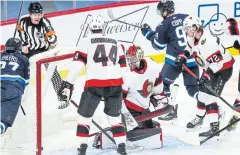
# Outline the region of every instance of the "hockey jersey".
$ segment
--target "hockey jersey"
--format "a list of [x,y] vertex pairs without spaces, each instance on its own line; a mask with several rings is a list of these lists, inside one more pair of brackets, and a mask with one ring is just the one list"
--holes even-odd
[[[175,66],[175,60],[178,55],[183,52],[183,51],[187,45],[187,42],[186,35],[182,27],[183,25],[183,20],[189,15],[185,14],[175,14],[169,17],[168,17],[164,20],[157,26],[155,31],[155,35],[151,40],[152,46],[157,50],[163,50],[166,46],[166,53],[165,62],[167,63]],[[187,61],[187,67],[192,67],[197,65],[193,57],[189,57]]]
[[70,66],[70,72],[67,78],[67,82],[73,83],[73,80],[76,76],[82,69],[85,64],[86,66],[86,78],[85,87],[100,87],[115,86],[119,86],[123,84],[122,73],[122,67],[126,67],[126,62],[125,55],[123,51],[122,47],[117,40],[108,37],[101,34],[94,34],[89,37],[83,40],[78,47],[80,51],[76,51],[73,60],[72,64]]
[[149,58],[143,58],[141,63],[144,63],[144,67],[140,70],[135,69],[131,70],[128,70],[124,76],[123,93],[123,98],[125,103],[127,107],[136,111],[142,112],[146,109],[149,108],[151,94],[159,94],[163,91],[162,84],[162,80],[160,74],[161,69],[158,64],[151,59]]
[[232,67],[235,61],[233,57],[230,54],[222,45],[219,38],[212,36],[210,32],[209,31],[204,29],[201,37],[199,41],[195,42],[194,38],[189,36],[187,37],[188,41],[188,45],[186,49],[187,50],[192,52],[189,52],[193,55],[198,65],[204,69],[208,69],[209,68],[215,73],[219,72],[221,71]]
[[25,87],[29,82],[29,63],[28,58],[23,55],[19,53],[8,53],[4,51],[3,51],[0,56],[1,58],[1,63],[0,61],[1,67],[1,73],[0,78],[1,82],[4,81],[15,81],[19,82],[18,88],[19,87],[25,88]]

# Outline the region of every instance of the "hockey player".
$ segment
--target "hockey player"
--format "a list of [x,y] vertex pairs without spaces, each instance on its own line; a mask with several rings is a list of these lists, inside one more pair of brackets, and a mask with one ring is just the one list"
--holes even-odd
[[79,115],[80,113],[79,123],[77,127],[77,134],[80,145],[80,149],[78,149],[78,155],[85,155],[88,146],[87,142],[90,130],[89,126],[92,117],[103,96],[105,105],[104,111],[111,126],[112,126],[113,136],[115,140],[117,147],[117,152],[122,155],[126,155],[125,143],[126,141],[126,134],[125,127],[122,122],[120,115],[122,104],[122,86],[123,82],[122,75],[122,71],[121,67],[126,67],[126,62],[124,53],[118,41],[114,39],[107,36],[103,35],[104,27],[104,19],[100,16],[93,16],[89,23],[89,27],[92,33],[92,35],[84,40],[79,47],[80,51],[76,51],[72,62],[69,69],[70,71],[65,81],[62,85],[59,91],[60,97],[64,99],[70,99],[72,92],[74,81],[78,74],[83,68],[86,64],[86,80],[83,93],[82,94],[78,110]]
[[[233,46],[235,49],[239,50],[240,53],[240,22],[237,22],[236,19],[232,18],[228,18],[224,29],[226,34],[233,35],[237,35],[239,36],[237,40],[234,41]],[[238,87],[238,91],[239,93],[233,105],[237,110],[239,113],[240,111],[240,71],[239,69],[239,74]],[[230,131],[235,130],[235,129],[237,125],[238,124],[235,124],[233,125],[226,130]],[[230,123],[234,121],[239,118],[235,115],[231,118]]]
[[[123,95],[123,107],[126,106],[128,110],[133,117],[137,117],[141,115],[146,114],[150,112],[149,108],[151,102],[155,108],[165,108],[162,110],[166,110],[166,113],[171,110],[170,105],[167,104],[168,100],[166,96],[161,92],[163,91],[162,80],[160,74],[161,68],[160,70],[159,65],[150,58],[146,57],[144,59],[144,53],[140,46],[133,45],[129,47],[126,53],[127,62],[130,68],[124,76]],[[135,145],[150,149],[158,148],[162,148],[162,135],[160,125],[159,123],[151,119],[142,122],[132,130],[127,132],[127,136],[128,142],[132,142]],[[102,134],[100,134],[95,137],[94,146],[99,147],[103,149],[111,147],[109,140]],[[122,114],[126,117],[124,108],[122,108]],[[129,128],[128,123],[126,123],[128,130]],[[154,140],[154,145],[153,143],[149,143]],[[139,134],[142,134],[140,139]],[[99,140],[101,136],[101,141]],[[132,144],[127,143],[128,145]]]
[[197,98],[200,104],[198,104],[198,110],[196,118],[190,122],[193,127],[202,124],[203,118],[206,112],[208,116],[210,123],[210,128],[208,131],[200,133],[199,136],[203,137],[207,137],[219,130],[219,114],[216,95],[208,89],[205,85],[207,85],[218,94],[221,95],[223,89],[225,84],[230,78],[232,74],[233,70],[233,65],[235,61],[233,57],[229,53],[221,44],[219,38],[212,36],[210,32],[201,27],[201,23],[199,18],[197,17],[188,16],[183,22],[183,28],[187,35],[188,45],[182,54],[178,56],[176,60],[176,64],[180,67],[184,64],[186,64],[187,58],[192,54],[195,58],[195,59],[199,66],[203,68],[202,75],[198,83],[200,88],[198,93]]
[[18,112],[18,110],[21,104],[21,98],[24,92],[25,87],[28,83],[29,79],[29,63],[28,58],[21,54],[22,50],[22,44],[20,40],[16,38],[11,38],[9,39],[8,39],[5,45],[5,51],[2,52],[0,56],[1,58],[1,73],[0,77],[1,85],[1,114],[0,133],[3,134],[7,129],[13,125],[15,119]]
[[[166,54],[165,63],[161,71],[162,75],[163,82],[164,88],[164,92],[166,96],[170,96],[170,86],[176,79],[181,73],[181,69],[178,68],[175,64],[175,60],[178,55],[184,50],[187,44],[186,36],[182,28],[183,21],[187,16],[187,14],[181,14],[179,13],[175,14],[175,8],[173,0],[162,0],[158,3],[157,8],[158,13],[164,20],[157,26],[155,31],[152,31],[148,24],[144,24],[142,29],[142,33],[151,43],[154,49],[159,50],[163,50],[166,46]],[[194,98],[196,97],[198,90],[197,84],[194,78],[187,74],[183,74],[184,84],[189,95]],[[186,64],[196,75],[199,75],[199,69],[193,57],[189,57]],[[177,111],[178,105],[176,105],[172,112],[164,118],[158,118],[161,120],[171,120],[177,117]]]

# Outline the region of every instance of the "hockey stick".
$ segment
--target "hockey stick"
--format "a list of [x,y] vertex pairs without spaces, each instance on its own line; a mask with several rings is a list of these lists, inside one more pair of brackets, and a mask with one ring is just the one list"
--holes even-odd
[[115,21],[125,24],[139,28],[142,28],[142,26],[140,26],[132,24],[119,20],[115,18],[113,14],[112,9],[108,8],[107,11],[108,15],[110,18],[111,19],[114,21]]
[[23,0],[21,4],[21,5],[18,16],[18,20],[16,24],[16,28],[15,29],[13,38],[15,38],[17,30],[18,25],[20,20],[20,17],[21,15],[24,2]]
[[[216,92],[208,85],[205,83],[204,82],[204,86],[210,91],[217,97],[223,101],[226,105],[232,109],[237,116],[239,116],[240,114],[240,113],[238,113],[236,109],[223,98]],[[196,79],[199,80],[199,78],[187,67],[183,64],[183,66],[182,66],[184,69],[186,71],[192,76]]]
[[212,138],[218,134],[220,134],[220,133],[228,128],[234,124],[240,121],[240,118],[236,120],[226,126],[220,130],[212,134],[208,137],[201,141],[200,140],[200,145],[201,145]]

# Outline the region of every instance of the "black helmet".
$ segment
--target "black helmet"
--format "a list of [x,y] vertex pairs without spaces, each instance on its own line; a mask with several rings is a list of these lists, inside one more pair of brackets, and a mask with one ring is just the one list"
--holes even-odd
[[157,8],[158,14],[163,15],[161,14],[165,11],[167,11],[167,14],[174,13],[175,11],[175,5],[173,1],[171,0],[162,0],[158,3]]
[[28,8],[29,13],[31,14],[32,13],[42,13],[43,12],[43,8],[39,2],[33,2],[32,4],[31,2]]
[[9,38],[5,44],[5,51],[9,53],[16,53],[14,52],[18,53],[21,53],[22,51],[22,43],[20,39],[16,38],[10,38],[10,40]]

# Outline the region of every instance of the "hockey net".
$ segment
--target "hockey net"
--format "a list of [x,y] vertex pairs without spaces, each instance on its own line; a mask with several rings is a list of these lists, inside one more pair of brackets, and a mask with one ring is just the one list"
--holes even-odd
[[[77,144],[75,141],[76,137],[76,129],[78,114],[75,106],[71,105],[67,108],[63,109],[59,109],[61,102],[58,98],[56,92],[60,86],[63,79],[64,81],[68,73],[68,66],[71,61],[74,54],[75,48],[65,48],[61,49],[55,49],[37,55],[30,58],[30,83],[26,88],[22,100],[22,106],[26,114],[24,116],[20,107],[17,117],[12,127],[8,129],[6,133],[1,136],[1,153],[4,155],[12,154],[11,155],[29,154],[34,155],[48,154],[48,152],[52,152],[58,150],[71,147]],[[75,84],[80,86],[75,88],[74,93],[72,98],[77,103],[79,103],[83,87],[85,70],[83,70],[78,76]]]

